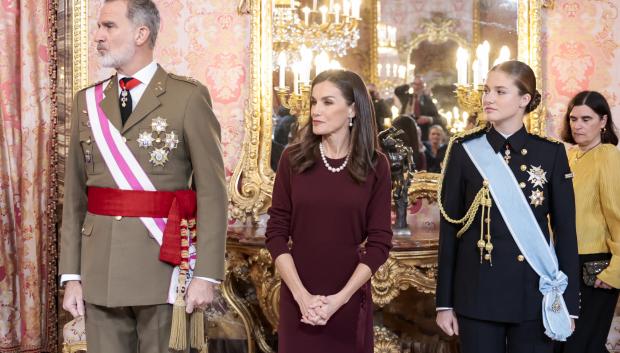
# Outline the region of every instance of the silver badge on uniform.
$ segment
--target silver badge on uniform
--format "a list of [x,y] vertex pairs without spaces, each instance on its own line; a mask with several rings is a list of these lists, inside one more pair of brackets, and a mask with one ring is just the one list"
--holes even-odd
[[173,131],[167,132],[168,125],[167,120],[159,116],[151,121],[151,131],[144,131],[140,132],[137,141],[140,148],[150,149],[150,157],[149,162],[155,166],[165,166],[168,160],[168,156],[171,151],[177,148],[179,141],[178,135]]

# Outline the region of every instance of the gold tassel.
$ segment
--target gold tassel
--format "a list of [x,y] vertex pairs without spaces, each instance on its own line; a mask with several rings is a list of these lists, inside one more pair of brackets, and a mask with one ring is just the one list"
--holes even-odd
[[187,347],[187,330],[185,306],[186,307],[184,298],[185,292],[184,288],[185,286],[185,273],[181,272],[179,276],[179,281],[176,300],[173,306],[173,312],[169,345],[169,348],[184,351]]
[[191,348],[199,349],[203,348],[205,335],[204,328],[204,315],[203,311],[199,309],[195,309],[191,316],[190,325],[191,338],[190,340],[191,344]]

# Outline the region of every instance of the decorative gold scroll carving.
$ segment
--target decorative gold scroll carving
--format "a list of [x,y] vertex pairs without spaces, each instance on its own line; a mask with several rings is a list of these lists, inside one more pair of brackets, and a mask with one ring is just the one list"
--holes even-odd
[[263,248],[256,254],[249,258],[250,274],[251,279],[256,288],[259,305],[263,313],[272,327],[277,328],[279,317],[279,310],[280,288],[281,284],[280,277],[276,272],[272,262],[271,256],[268,250]]
[[397,336],[392,332],[385,327],[381,326],[374,326],[373,330],[374,332],[374,353],[401,353],[401,346]]
[[400,294],[400,292],[412,287],[423,293],[434,293],[436,284],[436,264],[431,262],[423,261],[428,259],[430,254],[414,252],[398,259],[397,255],[391,254],[386,263],[381,266],[371,279],[373,302],[380,307],[387,305]]
[[249,10],[251,15],[250,48],[251,61],[250,66],[250,95],[244,121],[245,136],[239,161],[230,180],[229,188],[230,218],[246,221],[248,217],[252,220],[257,220],[259,214],[266,212],[271,202],[271,195],[273,187],[274,174],[270,166],[272,115],[272,16],[271,9],[273,0],[244,0],[239,5],[239,11],[247,10],[247,2],[249,2]]

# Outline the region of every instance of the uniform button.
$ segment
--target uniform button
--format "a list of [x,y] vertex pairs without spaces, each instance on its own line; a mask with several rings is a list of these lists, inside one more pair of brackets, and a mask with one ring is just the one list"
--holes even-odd
[[527,170],[527,166],[525,165],[521,165],[520,168],[521,171],[526,171]]
[[82,233],[85,232],[85,228],[83,227],[81,230]]
[[122,218],[122,216],[117,216],[114,218],[118,221],[120,221]]
[[524,189],[526,186],[525,182],[520,182],[519,184],[520,188]]
[[528,152],[527,149],[526,150],[525,148],[521,150],[521,154],[523,155],[527,155]]
[[92,142],[90,138],[86,140],[87,145],[88,144],[92,144],[90,143]]
[[127,138],[126,137],[122,137],[122,141],[125,142],[127,142]]
[[519,262],[523,262],[525,259],[523,255],[519,255],[518,254],[517,259]]

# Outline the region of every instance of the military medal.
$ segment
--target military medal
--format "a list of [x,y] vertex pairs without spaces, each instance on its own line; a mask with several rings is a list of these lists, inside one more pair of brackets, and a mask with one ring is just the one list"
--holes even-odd
[[138,138],[137,141],[139,145],[139,147],[143,148],[147,148],[152,146],[154,139],[152,136],[152,133],[148,132],[145,131],[140,133]]
[[547,184],[546,173],[540,166],[536,167],[532,166],[528,172],[529,176],[528,181],[532,182],[534,188],[535,187],[543,187],[543,186],[546,182]]
[[128,92],[126,89],[123,89],[121,92],[121,96],[120,101],[121,99],[121,104],[123,108],[126,107]]
[[150,157],[149,162],[155,166],[159,166],[163,167],[168,161],[168,156],[170,152],[178,147],[179,139],[177,133],[173,131],[167,132],[168,125],[166,119],[159,116],[151,121],[151,131],[144,131],[140,132],[137,141],[140,148],[150,149],[149,153]]
[[164,148],[156,148],[150,152],[150,162],[155,166],[164,166],[165,164],[168,160],[168,152],[169,151]]
[[503,157],[506,163],[508,164],[510,161],[511,157],[511,153],[509,145],[506,145],[505,153]]
[[534,189],[529,197],[530,199],[530,204],[535,206],[536,207],[542,205],[545,198],[544,197],[543,191],[536,189],[535,191]]
[[168,125],[166,119],[164,119],[158,116],[158,117],[152,120],[151,127],[153,132],[160,133],[165,132]]
[[166,133],[165,142],[165,146],[170,150],[172,150],[176,148],[178,144],[179,140],[174,131],[173,131],[169,133]]

